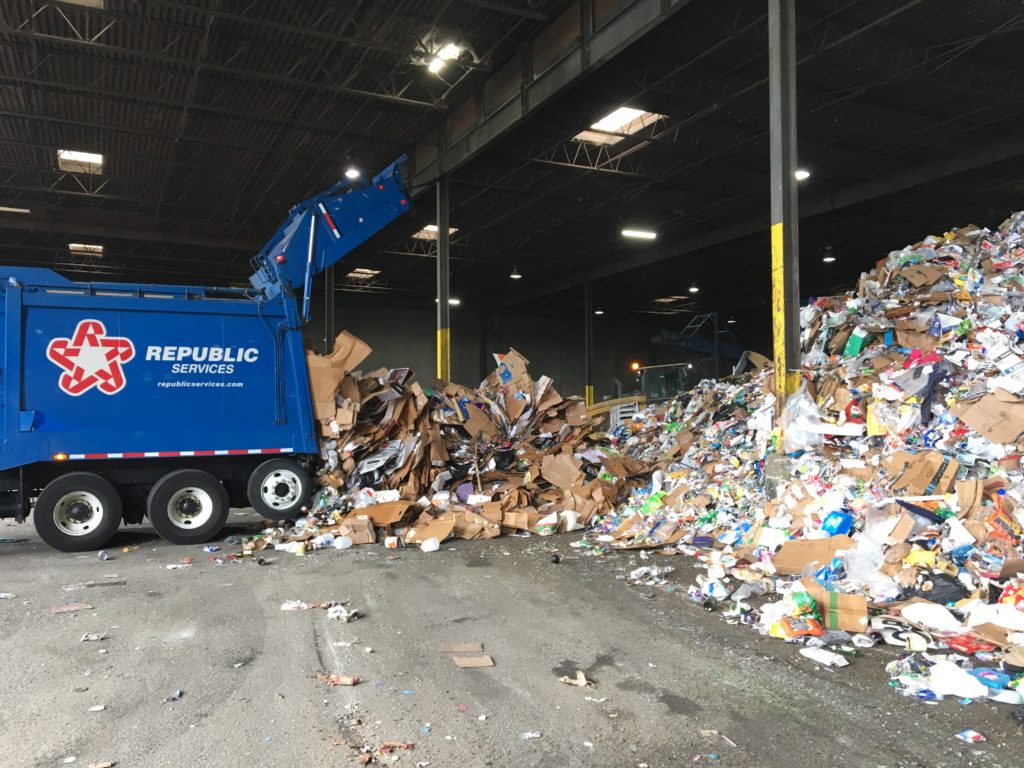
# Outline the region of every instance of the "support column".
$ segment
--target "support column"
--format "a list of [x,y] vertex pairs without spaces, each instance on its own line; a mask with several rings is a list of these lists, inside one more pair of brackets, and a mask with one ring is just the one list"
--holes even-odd
[[798,227],[797,184],[794,174],[797,168],[796,77],[795,41],[796,21],[795,0],[769,0],[769,64],[770,110],[772,312],[773,344],[777,396],[780,410],[786,397],[794,392],[799,382],[800,356]]
[[437,182],[437,277],[437,321],[436,378],[444,382],[450,381],[451,370],[450,347],[449,260],[450,253],[449,220],[449,175],[442,175]]
[[330,355],[333,350],[333,344],[335,336],[335,300],[334,291],[335,269],[334,265],[329,265],[325,271],[325,287],[324,326],[325,330],[324,337],[324,354]]
[[593,370],[593,313],[592,284],[588,279],[584,284],[584,385],[585,405],[590,406],[594,404]]

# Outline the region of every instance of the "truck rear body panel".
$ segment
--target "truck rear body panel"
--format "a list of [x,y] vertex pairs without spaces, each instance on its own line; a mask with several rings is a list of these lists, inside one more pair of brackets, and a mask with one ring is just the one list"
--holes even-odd
[[96,459],[296,453],[316,453],[309,388],[296,302],[282,293],[269,301],[251,297],[251,291],[206,289],[183,286],[73,283],[46,269],[5,268],[2,281],[0,354],[4,440],[0,450],[0,470],[67,456],[70,462]]

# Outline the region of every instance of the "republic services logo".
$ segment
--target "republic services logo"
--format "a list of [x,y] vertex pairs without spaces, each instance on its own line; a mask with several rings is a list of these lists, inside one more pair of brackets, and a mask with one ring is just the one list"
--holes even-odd
[[46,357],[64,371],[59,378],[59,388],[68,395],[79,396],[96,386],[103,394],[112,395],[123,389],[126,383],[122,365],[135,357],[135,345],[127,338],[107,336],[104,324],[97,320],[88,319],[79,321],[72,338],[54,338],[48,343]]

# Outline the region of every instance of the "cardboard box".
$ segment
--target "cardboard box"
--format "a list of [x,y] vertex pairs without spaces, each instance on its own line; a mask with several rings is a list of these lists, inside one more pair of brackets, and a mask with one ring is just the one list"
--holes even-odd
[[406,517],[408,511],[413,505],[411,501],[398,501],[372,505],[367,507],[354,510],[350,517],[368,517],[376,527],[384,527],[402,522]]
[[337,527],[339,535],[346,535],[351,538],[354,544],[373,544],[376,540],[376,535],[374,527],[371,521],[367,518],[353,518],[349,517]]
[[452,516],[447,515],[423,524],[418,523],[408,529],[404,537],[405,542],[411,544],[418,544],[435,537],[441,543],[453,534],[455,522]]
[[800,581],[807,591],[815,600],[818,604],[824,624],[829,629],[839,629],[853,633],[864,633],[868,627],[868,605],[866,597],[862,595],[846,594],[829,591],[809,577]]
[[956,459],[945,455],[937,451],[928,451],[911,455],[896,481],[892,484],[891,489],[894,495],[920,496],[945,494],[952,489],[960,466]]

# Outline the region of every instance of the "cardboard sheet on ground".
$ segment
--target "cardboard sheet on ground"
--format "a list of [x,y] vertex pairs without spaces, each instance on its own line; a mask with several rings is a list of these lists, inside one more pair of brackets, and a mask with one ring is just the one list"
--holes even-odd
[[475,668],[494,667],[494,660],[488,655],[475,655],[473,656],[452,656],[454,663],[460,668]]
[[412,544],[419,544],[434,537],[441,543],[453,533],[455,526],[455,520],[449,515],[431,521],[426,524],[418,524],[409,528],[405,535],[405,542]]
[[953,407],[954,414],[963,422],[993,442],[1003,444],[1015,443],[1024,432],[1024,401],[1002,390],[998,390],[993,394],[987,394],[976,400],[958,402]]

